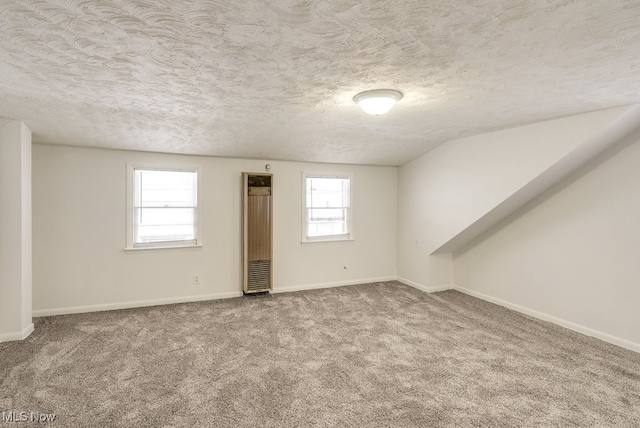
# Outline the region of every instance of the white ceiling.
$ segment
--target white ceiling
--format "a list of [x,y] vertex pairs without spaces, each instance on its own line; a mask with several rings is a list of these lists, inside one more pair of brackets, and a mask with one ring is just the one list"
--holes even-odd
[[[0,0],[0,115],[23,121],[32,129],[34,142],[221,156],[381,165],[400,165],[448,140],[551,118],[640,102],[640,1],[636,0],[394,0],[324,1],[302,0],[96,0],[14,1]],[[402,90],[404,97],[392,112],[379,118],[365,115],[351,100],[357,92],[378,88]]]

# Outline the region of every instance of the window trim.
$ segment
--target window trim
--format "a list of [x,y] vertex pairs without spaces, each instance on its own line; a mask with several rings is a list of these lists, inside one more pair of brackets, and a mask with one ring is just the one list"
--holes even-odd
[[[302,172],[302,177],[301,181],[302,185],[301,221],[301,244],[335,242],[350,241],[354,241],[353,220],[354,207],[353,206],[353,174],[349,173],[340,174],[318,173]],[[306,189],[306,184],[307,178],[336,178],[349,180],[349,201],[348,214],[346,223],[347,229],[347,234],[319,236],[320,237],[308,237],[308,230],[306,198],[307,194]]]
[[[197,248],[203,246],[202,239],[202,228],[200,220],[200,212],[202,208],[202,169],[199,165],[181,164],[131,163],[127,162],[126,167],[127,171],[126,176],[126,224],[125,251],[139,251],[184,248]],[[165,171],[188,172],[196,172],[196,187],[197,203],[194,213],[194,233],[195,239],[187,241],[166,241],[151,243],[140,245],[134,243],[134,204],[135,184],[134,171],[137,169],[143,169]]]

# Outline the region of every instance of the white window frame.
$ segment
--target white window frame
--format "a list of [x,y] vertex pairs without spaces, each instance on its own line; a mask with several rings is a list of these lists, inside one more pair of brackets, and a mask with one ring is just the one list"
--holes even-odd
[[[354,211],[353,202],[353,174],[337,174],[317,173],[303,172],[302,175],[302,222],[301,242],[304,243],[330,242],[349,241],[354,241],[353,224],[353,215]],[[306,199],[307,195],[306,183],[308,178],[326,178],[349,179],[349,204],[346,224],[347,232],[346,234],[311,237],[308,236],[308,222],[307,203]]]
[[[126,208],[126,238],[125,251],[153,250],[160,249],[202,247],[202,228],[199,220],[202,200],[202,172],[200,166],[188,165],[147,164],[139,163],[127,163],[127,188],[126,195],[127,199]],[[135,186],[135,169],[157,170],[161,171],[192,172],[196,172],[196,192],[197,202],[194,211],[194,240],[184,241],[168,241],[152,243],[138,244],[134,243],[134,224],[135,208],[134,204]]]

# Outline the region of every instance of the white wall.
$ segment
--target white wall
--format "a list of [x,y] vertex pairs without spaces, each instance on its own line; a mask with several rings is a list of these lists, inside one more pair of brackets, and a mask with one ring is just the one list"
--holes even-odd
[[[42,145],[34,145],[33,164],[34,314],[41,315],[102,308],[239,295],[241,288],[241,213],[240,176],[243,171],[261,172],[268,162],[274,175],[274,291],[280,291],[393,278],[396,274],[396,240],[397,168],[213,158]],[[203,192],[200,214],[204,246],[200,248],[125,252],[126,162],[173,164],[194,164],[202,167],[201,183]],[[354,242],[301,244],[301,172],[353,173]],[[201,286],[190,284],[193,273],[201,276]]]
[[400,168],[399,172],[398,243],[398,275],[407,282],[428,288],[452,283],[452,265],[450,255],[429,256],[432,252],[462,231],[517,191],[572,150],[606,127],[629,108],[620,107],[485,134],[452,141],[440,146]]
[[500,300],[540,316],[635,350],[640,351],[640,262],[640,193],[637,188],[640,181],[640,142],[636,133],[634,142],[576,179],[518,218],[504,225],[495,233],[454,258],[455,283],[481,296]]
[[[228,159],[36,145],[33,152],[34,230],[34,308],[36,315],[240,295],[240,171],[263,171],[265,162],[271,164],[274,175],[274,268],[275,292],[398,277],[426,290],[454,283],[479,296],[563,320],[601,333],[600,337],[626,345],[640,342],[635,326],[640,322],[633,312],[638,296],[638,196],[633,193],[640,174],[632,168],[640,162],[638,144],[629,147],[540,205],[462,254],[434,256],[430,253],[626,111],[624,107],[511,129],[450,142],[400,168]],[[190,249],[124,252],[126,162],[195,164],[202,167],[204,195],[202,205],[204,248]],[[353,173],[355,242],[301,244],[301,172]],[[199,273],[203,285],[193,287],[190,275]]]
[[31,279],[32,254],[31,237],[31,132],[21,121],[9,121],[0,124],[0,296],[0,341],[23,339],[33,331],[32,316]]

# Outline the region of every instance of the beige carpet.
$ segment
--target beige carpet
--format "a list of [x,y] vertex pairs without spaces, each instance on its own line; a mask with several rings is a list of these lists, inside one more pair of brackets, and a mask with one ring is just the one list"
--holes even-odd
[[54,413],[57,419],[48,426],[164,427],[640,427],[640,355],[453,291],[426,294],[396,282],[389,282],[311,291],[118,311],[42,318],[36,319],[36,331],[25,341],[0,344],[0,411]]

